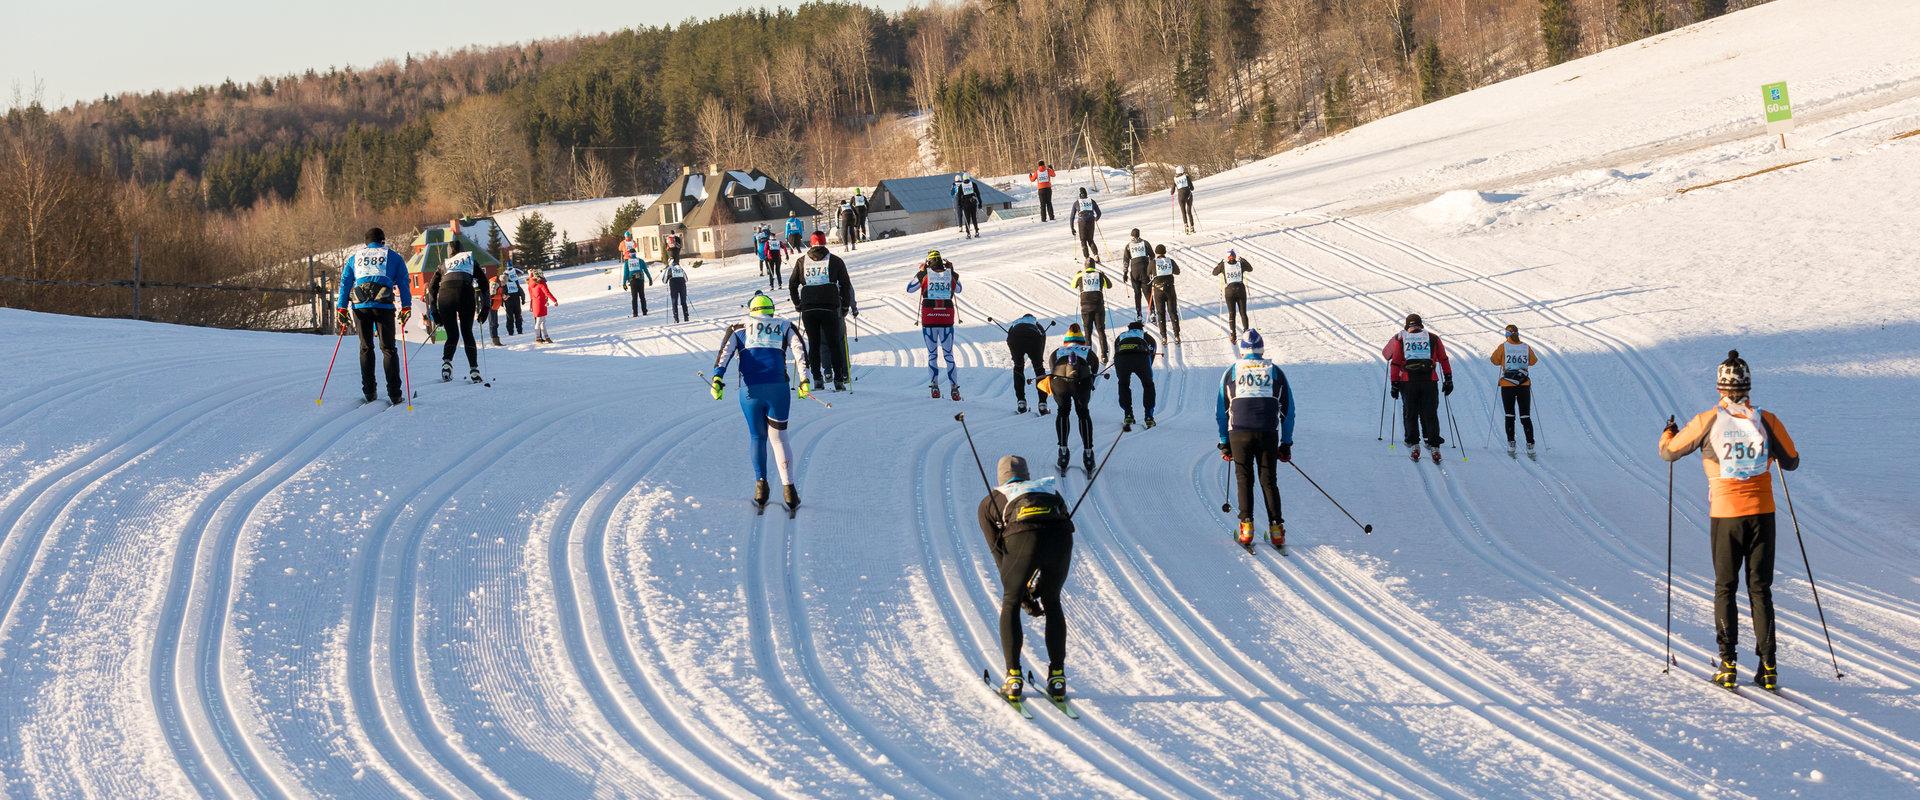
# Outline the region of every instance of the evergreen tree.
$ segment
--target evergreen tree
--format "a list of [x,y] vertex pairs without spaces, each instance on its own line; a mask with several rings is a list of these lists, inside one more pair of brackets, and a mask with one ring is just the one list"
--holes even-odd
[[1694,4],[1697,18],[1702,20],[1714,18],[1725,14],[1728,9],[1728,0],[1696,0]]
[[580,250],[578,245],[572,241],[568,235],[563,232],[558,250],[558,266],[572,266],[580,263]]
[[1580,44],[1580,33],[1571,0],[1541,0],[1541,32],[1549,64],[1557,65],[1577,57]]
[[551,262],[552,247],[555,230],[551,222],[538,213],[530,213],[521,218],[517,224],[514,238],[517,243],[517,260],[523,267],[536,268],[548,266]]
[[635,198],[617,209],[606,231],[602,232],[604,236],[619,237],[629,230],[644,211],[639,201]]
[[1664,0],[1618,0],[1616,7],[1620,29],[1629,41],[1663,33],[1669,29],[1663,4]]
[[1328,81],[1323,93],[1323,113],[1328,134],[1333,134],[1351,127],[1355,124],[1352,102],[1353,91],[1349,74],[1343,70]]
[[1107,159],[1109,163],[1117,163],[1123,158],[1126,127],[1128,115],[1119,86],[1113,78],[1108,77],[1096,98],[1088,120],[1095,146],[1101,151],[1099,155]]
[[1446,67],[1437,43],[1429,41],[1421,48],[1417,61],[1420,102],[1427,103],[1443,98],[1449,94]]

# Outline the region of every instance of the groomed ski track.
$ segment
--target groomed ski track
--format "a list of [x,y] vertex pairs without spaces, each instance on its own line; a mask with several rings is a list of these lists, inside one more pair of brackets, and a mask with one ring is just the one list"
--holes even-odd
[[[802,507],[755,515],[734,374],[720,403],[695,381],[759,280],[746,256],[691,271],[692,322],[671,323],[662,283],[638,320],[607,264],[555,271],[554,346],[518,337],[481,355],[492,388],[434,379],[438,348],[409,341],[415,408],[359,405],[354,343],[344,346],[323,406],[313,404],[329,343],[322,337],[217,331],[1,311],[0,397],[0,789],[3,797],[1137,797],[1142,798],[1905,797],[1920,789],[1920,531],[1902,512],[1913,472],[1885,443],[1910,441],[1914,423],[1886,412],[1919,390],[1913,286],[1873,284],[1879,311],[1857,302],[1864,269],[1822,261],[1850,238],[1888,249],[1920,163],[1881,134],[1920,128],[1920,56],[1850,64],[1819,35],[1791,29],[1814,3],[1784,0],[1436,105],[1200,182],[1199,233],[1173,235],[1165,195],[1101,195],[1106,254],[1135,226],[1179,261],[1183,343],[1162,343],[1156,428],[1126,432],[1080,510],[1066,604],[1076,722],[1042,701],[1025,721],[980,684],[998,671],[999,578],[974,518],[983,487],[955,413],[964,412],[985,467],[1012,451],[1052,475],[1055,416],[1017,415],[1001,324],[1026,313],[1077,323],[1077,248],[1062,222],[988,220],[973,241],[935,234],[841,248],[860,296],[853,391],[794,400],[790,436]],[[1834,677],[1783,502],[1775,589],[1785,692],[1723,691],[1705,682],[1714,653],[1704,483],[1695,460],[1676,465],[1672,664],[1665,663],[1667,467],[1652,452],[1660,423],[1711,403],[1711,367],[1734,346],[1756,363],[1756,396],[1790,425],[1808,461],[1789,478],[1844,679]],[[1570,75],[1602,105],[1665,72],[1793,63],[1789,51],[1827,68],[1804,94],[1809,166],[1672,200],[1581,193],[1594,164],[1703,181],[1762,158],[1709,106],[1581,134],[1559,150],[1528,103],[1552,103]],[[1231,248],[1249,259],[1250,312],[1299,402],[1296,462],[1375,532],[1365,535],[1288,467],[1281,470],[1289,554],[1233,543],[1213,418],[1220,373],[1233,356],[1212,267]],[[1411,311],[1448,342],[1456,383],[1442,464],[1417,463],[1383,430],[1381,346]],[[962,283],[956,355],[965,402],[928,398],[926,356],[906,282],[929,247],[956,264]],[[1509,322],[1537,349],[1538,460],[1506,457],[1489,351]],[[1460,186],[1548,198],[1466,235],[1421,220],[1429,199]],[[1777,262],[1708,247],[1760,213],[1785,214],[1810,234],[1777,242]],[[1920,32],[1920,14],[1889,0],[1832,0],[1852,25]],[[1766,320],[1714,316],[1736,279],[1780,295]],[[1120,433],[1114,381],[1093,393],[1096,456]],[[1071,503],[1087,485],[1077,429],[1062,486]],[[1109,292],[1109,339],[1133,319],[1130,288]],[[1025,666],[1045,672],[1040,624],[1029,620]],[[1734,55],[1703,66],[1683,57],[1706,40]],[[1464,151],[1437,165],[1425,128]]]

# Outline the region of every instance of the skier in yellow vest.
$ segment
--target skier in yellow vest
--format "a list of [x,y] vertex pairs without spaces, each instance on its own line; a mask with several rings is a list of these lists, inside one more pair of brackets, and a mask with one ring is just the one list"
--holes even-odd
[[1515,425],[1516,413],[1524,431],[1527,451],[1530,458],[1535,458],[1535,432],[1531,415],[1532,387],[1529,369],[1540,362],[1533,348],[1521,341],[1517,326],[1510,324],[1505,328],[1506,338],[1490,355],[1490,362],[1502,370],[1499,383],[1509,458],[1516,456]]

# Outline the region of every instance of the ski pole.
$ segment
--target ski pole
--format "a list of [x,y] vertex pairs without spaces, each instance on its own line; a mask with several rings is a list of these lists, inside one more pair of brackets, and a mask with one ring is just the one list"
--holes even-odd
[[1385,428],[1386,422],[1386,403],[1390,381],[1383,383],[1382,388],[1380,404],[1379,421],[1377,425],[1376,441],[1384,441],[1381,435]]
[[1008,329],[1004,326],[1000,325],[995,319],[990,316],[986,318],[990,324],[994,324],[995,326],[1000,328],[1004,332],[1008,332]]
[[1396,398],[1397,413],[1389,419],[1388,443],[1390,452],[1396,449],[1398,437],[1397,430],[1405,411],[1405,397]]
[[319,395],[316,398],[316,406],[323,405],[323,401],[325,389],[330,381],[330,375],[333,370],[339,349],[345,333],[344,328],[340,328],[336,338],[336,344],[327,369]]
[[[1669,673],[1671,666],[1675,663],[1671,652],[1672,588],[1673,510],[1674,475],[1674,462],[1669,461],[1669,477],[1667,491],[1667,535],[1666,584],[1665,663],[1663,663],[1663,674]],[[1667,426],[1671,430],[1675,421],[1671,415]]]
[[993,487],[985,475],[984,468],[970,434],[970,431],[964,420],[964,411],[955,414],[954,419],[961,424],[965,436],[967,440],[981,478],[988,492],[992,493]]
[[1468,458],[1465,453],[1458,427],[1457,421],[1451,408],[1450,395],[1443,395],[1448,416],[1449,422],[1453,430],[1456,450],[1462,454],[1462,461],[1466,462]]
[[1125,431],[1124,427],[1115,437],[1113,442],[1089,478],[1088,482],[1081,495],[1069,512],[1070,521],[1081,504],[1086,498],[1095,482],[1104,469],[1104,465],[1114,452]]
[[1798,544],[1809,579],[1809,583],[1830,655],[1830,661],[1834,668],[1837,679],[1844,677],[1837,663],[1837,659],[1818,594],[1817,586],[1815,582],[1794,507],[1785,471],[1780,474],[1782,487],[1784,491]]
[[1363,529],[1363,533],[1368,534],[1372,533],[1372,525],[1362,523],[1358,520],[1295,463],[1289,459],[1287,463],[1291,466],[1316,489],[1352,521]]
[[1230,462],[1223,458],[1223,464],[1221,474],[1221,478],[1223,501],[1221,508],[1222,513],[1231,513],[1232,510],[1229,480],[1229,476],[1231,469]]
[[407,326],[403,323],[400,330],[400,339],[402,343],[400,347],[403,358],[403,370],[405,378],[405,389],[407,393],[407,408],[410,414],[413,410],[413,394],[410,387],[410,360],[404,347],[404,340]]

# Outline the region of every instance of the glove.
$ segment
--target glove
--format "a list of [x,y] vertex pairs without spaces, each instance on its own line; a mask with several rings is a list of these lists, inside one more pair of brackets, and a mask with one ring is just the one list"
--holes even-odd
[[1291,457],[1291,444],[1281,444],[1278,449],[1278,461],[1282,463],[1290,463]]
[[851,315],[856,318],[859,317],[859,312],[856,306],[851,309]]
[[725,389],[724,380],[720,377],[716,376],[712,380],[710,387],[710,394],[715,401],[723,399]]
[[809,399],[811,392],[811,386],[808,380],[803,379],[798,386],[798,396],[802,399]]
[[[399,324],[404,327],[407,323],[411,316],[411,311],[410,307],[400,309],[397,317]],[[429,312],[429,319],[431,318],[431,314]]]
[[480,323],[484,323],[487,321],[489,313],[489,307],[482,303],[476,310],[476,320]]
[[1401,394],[1401,382],[1392,382],[1390,385],[1390,396],[1395,399],[1399,399]]
[[1230,445],[1225,442],[1220,442],[1218,445],[1218,449],[1221,454],[1223,461],[1231,461],[1232,458]]
[[1443,396],[1450,396],[1454,387],[1451,377],[1448,377],[1443,380],[1442,387],[1442,392]]
[[337,326],[340,334],[343,335],[349,331],[352,323],[352,319],[349,311],[345,308],[336,308],[336,314]]
[[1675,422],[1673,417],[1670,417],[1668,422],[1664,428],[1664,432],[1669,436],[1677,435],[1679,428]]

